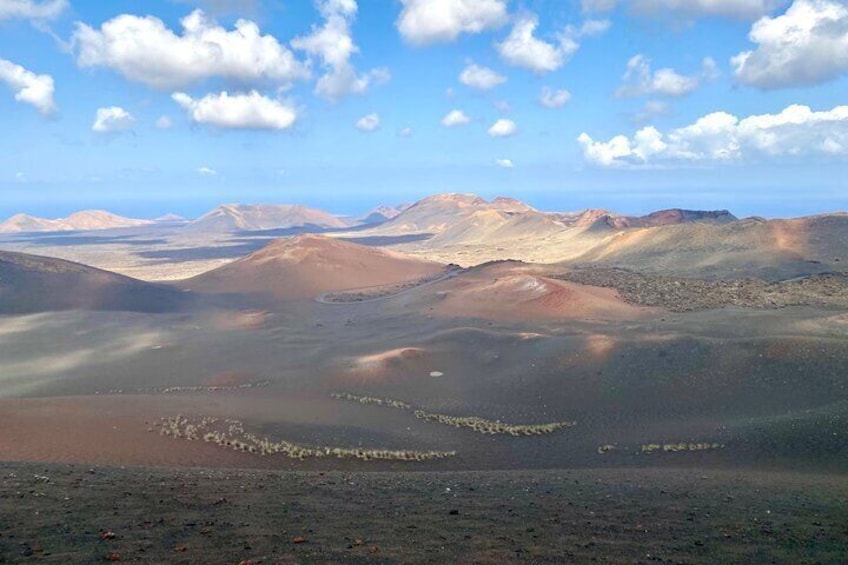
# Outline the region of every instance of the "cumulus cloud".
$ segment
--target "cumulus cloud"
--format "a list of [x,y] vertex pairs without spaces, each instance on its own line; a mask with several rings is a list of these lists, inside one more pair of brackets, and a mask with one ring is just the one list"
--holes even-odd
[[540,74],[553,71],[564,65],[580,47],[579,39],[598,35],[606,31],[611,26],[607,20],[589,20],[579,28],[568,26],[555,35],[556,42],[547,42],[536,37],[535,32],[539,24],[538,17],[531,13],[525,13],[517,18],[509,35],[504,41],[496,44],[496,48],[502,59],[510,65],[524,68]]
[[396,26],[404,40],[414,45],[423,45],[455,41],[461,33],[474,34],[500,27],[508,21],[506,0],[401,0],[403,8],[396,22]]
[[555,89],[547,86],[542,88],[542,91],[539,100],[540,104],[548,108],[558,108],[563,106],[571,100],[571,94],[568,90],[562,89]]
[[4,82],[13,92],[16,100],[33,106],[44,115],[50,115],[56,111],[56,106],[54,100],[54,82],[52,77],[46,74],[38,75],[10,61],[0,58],[0,82]]
[[518,127],[514,121],[507,119],[498,119],[488,130],[488,134],[493,137],[509,137],[518,133]]
[[243,83],[270,82],[286,84],[296,80],[309,78],[309,68],[295,58],[294,54],[271,35],[262,35],[256,23],[242,19],[237,21],[233,30],[228,31],[209,18],[200,10],[196,10],[181,20],[182,35],[175,34],[158,18],[123,14],[105,22],[98,30],[78,22],[71,41],[80,67],[105,67],[115,70],[128,79],[158,89],[175,89],[212,77],[216,77]]
[[453,109],[441,119],[441,124],[446,127],[453,127],[470,123],[473,120],[462,111],[457,109]]
[[624,83],[616,92],[617,97],[634,97],[656,95],[661,95],[675,97],[682,97],[698,89],[703,80],[715,78],[717,74],[717,69],[714,60],[708,57],[703,59],[701,72],[693,75],[683,75],[670,68],[661,68],[654,71],[651,66],[651,60],[640,54],[633,57],[628,61],[626,71],[622,78]]
[[461,83],[472,88],[483,90],[488,90],[493,88],[506,82],[507,78],[491,69],[470,62],[460,74],[459,79]]
[[227,129],[285,130],[292,126],[298,117],[294,107],[286,103],[263,96],[256,91],[231,95],[225,91],[218,94],[209,94],[197,100],[184,93],[178,92],[172,95],[172,99],[185,109],[190,120],[196,123]]
[[132,129],[136,122],[135,118],[126,110],[117,106],[97,108],[95,119],[91,129],[97,133],[118,133]]
[[208,167],[201,167],[197,169],[198,173],[204,176],[215,176],[219,173],[216,170]]
[[512,160],[508,159],[498,159],[497,158],[496,163],[499,167],[506,168],[514,168],[514,164]]
[[366,132],[370,132],[374,131],[379,128],[380,124],[380,119],[378,113],[371,113],[362,117],[357,121],[355,125],[361,131]]
[[406,138],[412,137],[412,136],[414,132],[412,128],[410,127],[404,127],[397,131],[399,137]]
[[305,51],[311,56],[319,59],[325,72],[319,79],[315,88],[316,94],[335,102],[348,94],[361,94],[367,91],[370,84],[387,82],[390,78],[388,69],[375,69],[360,75],[350,61],[351,56],[359,51],[352,37],[351,26],[359,9],[355,0],[319,0],[316,4],[325,21],[322,27],[314,27],[309,35],[295,38],[291,43],[294,48]]
[[740,53],[732,59],[735,77],[739,82],[763,89],[772,89],[813,85],[829,81],[848,73],[848,7],[843,1],[831,0],[795,0],[784,14],[775,18],[764,17],[753,25],[748,38],[758,46],[755,50]]
[[68,8],[69,4],[67,0],[48,0],[44,1],[30,0],[0,0],[0,20],[17,18],[18,19],[47,20],[56,18],[60,15]]
[[668,15],[689,18],[695,18],[705,16],[721,16],[739,19],[756,19],[785,4],[787,0],[581,0],[584,11],[589,12],[604,12],[612,10],[619,5],[627,6],[634,13],[643,15],[668,17]]
[[166,115],[162,115],[157,119],[156,124],[157,128],[162,129],[170,129],[173,125],[172,120]]
[[673,163],[711,163],[736,162],[747,159],[776,159],[799,158],[812,155],[848,157],[848,106],[839,106],[827,111],[812,111],[808,106],[792,105],[777,114],[753,115],[742,119],[725,112],[717,112],[704,116],[690,125],[673,130],[666,135],[651,126],[640,129],[631,138],[623,135],[616,136],[608,141],[596,141],[584,132],[577,138],[583,148],[584,157],[589,163],[609,167],[636,166]]

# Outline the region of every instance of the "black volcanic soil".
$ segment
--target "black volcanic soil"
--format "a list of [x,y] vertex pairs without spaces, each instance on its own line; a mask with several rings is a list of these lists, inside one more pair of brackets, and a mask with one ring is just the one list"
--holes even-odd
[[[845,563],[848,468],[848,322],[843,279],[831,274],[769,285],[761,282],[719,283],[621,275],[639,300],[657,300],[664,307],[635,316],[605,316],[584,307],[588,298],[558,303],[569,318],[546,319],[518,307],[497,318],[449,307],[463,277],[415,287],[379,300],[333,304],[316,303],[324,270],[335,263],[308,252],[308,276],[291,300],[274,300],[263,310],[242,310],[220,295],[214,309],[153,315],[134,312],[71,311],[0,317],[0,460],[20,463],[0,463],[0,561],[100,562],[108,555],[140,563],[338,562],[557,563],[572,561],[703,563]],[[247,433],[310,447],[455,452],[455,457],[421,462],[323,458],[297,460],[278,453],[264,457],[223,445],[159,435],[157,422],[180,415],[192,420],[242,421]],[[415,409],[456,419],[481,418],[515,424],[577,423],[539,436],[488,435],[416,416]],[[499,308],[511,308],[520,292],[533,291],[539,281],[503,275],[497,285]],[[37,277],[104,276],[67,263],[28,264]],[[394,399],[412,407],[404,409],[334,398],[331,393]],[[804,299],[799,305],[773,309],[775,297]],[[69,288],[52,285],[31,296],[60,296]],[[291,290],[271,263],[266,280]],[[385,279],[369,262],[356,272]],[[86,296],[110,296],[88,286]],[[139,295],[124,295],[122,309]],[[319,251],[335,245],[318,239]]]
[[722,308],[731,306],[749,308],[777,308],[791,306],[831,306],[848,307],[848,274],[842,273],[816,274],[782,281],[770,282],[754,278],[727,280],[707,280],[646,274],[618,268],[585,268],[557,274],[550,277],[586,285],[615,288],[626,302],[637,305],[661,307],[674,312],[681,312]]
[[286,472],[193,469],[189,470],[140,469],[0,463],[0,563],[94,563],[112,560],[136,563],[481,563],[793,563],[843,564],[848,553],[848,483],[840,476],[709,470],[575,470],[520,472],[406,473]]

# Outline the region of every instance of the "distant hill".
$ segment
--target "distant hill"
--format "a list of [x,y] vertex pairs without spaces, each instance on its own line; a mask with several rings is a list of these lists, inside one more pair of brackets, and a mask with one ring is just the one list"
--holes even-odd
[[60,231],[68,228],[61,224],[61,220],[52,220],[36,217],[21,213],[13,216],[0,224],[0,233],[34,232],[43,231]]
[[224,232],[231,231],[254,231],[303,227],[326,228],[347,228],[350,224],[343,219],[324,211],[313,209],[298,205],[260,205],[224,204],[188,224],[187,228],[198,231]]
[[151,220],[134,219],[124,217],[101,210],[85,210],[72,214],[66,218],[52,219],[45,219],[23,214],[18,214],[1,223],[0,224],[0,233],[57,231],[94,230],[129,227],[151,224]]
[[772,279],[848,269],[848,215],[841,213],[783,220],[739,219],[727,210],[706,210],[667,209],[640,216],[621,215],[607,210],[593,209],[572,213],[541,212],[519,201],[501,198],[489,201],[472,194],[443,194],[423,199],[389,221],[360,233],[365,236],[396,237],[419,234],[427,236],[395,244],[398,250],[442,262],[471,266],[494,260],[517,259],[538,263],[599,264],[641,271],[673,274],[681,276],[732,277],[754,276]]
[[239,260],[182,282],[181,286],[192,290],[216,293],[257,293],[281,299],[305,298],[328,292],[403,282],[435,274],[445,270],[442,265],[434,262],[413,258],[391,251],[356,244],[323,236],[310,234],[277,240],[257,251]]
[[619,216],[612,213],[598,219],[614,229],[622,229],[638,227],[653,227],[699,222],[723,224],[739,220],[727,210],[709,211],[701,211],[677,209],[669,209],[654,212],[644,216]]
[[503,218],[518,213],[536,212],[533,208],[515,199],[499,197],[490,202],[476,195],[452,193],[430,196],[415,203],[378,228],[379,232],[396,235],[411,233],[439,233],[466,220],[479,212],[488,212],[501,213]]
[[113,310],[157,313],[180,310],[187,305],[189,298],[179,290],[146,282],[65,260],[26,254],[0,251],[0,314],[16,314],[68,310]]
[[676,224],[705,222],[724,223],[736,221],[735,217],[727,211],[693,211],[676,209],[657,212],[641,217],[619,215],[605,210],[590,210],[574,213],[541,212],[516,199],[501,197],[488,201],[473,194],[443,194],[429,197],[417,202],[391,220],[370,229],[367,233],[386,236],[398,236],[417,233],[430,234],[429,238],[419,244],[419,248],[444,250],[491,246],[504,252],[491,254],[487,259],[520,258],[539,260],[539,254],[529,257],[523,253],[526,248],[539,247],[542,242],[549,246],[551,261],[582,254],[616,231]]
[[848,214],[829,214],[794,219],[766,220],[757,217],[734,221],[714,221],[682,223],[621,231],[589,248],[581,255],[574,258],[574,262],[622,267],[638,271],[671,274],[726,277],[743,276],[756,276],[768,279],[777,279],[829,271],[844,271],[848,266]]
[[663,210],[643,216],[623,216],[604,210],[589,210],[570,214],[541,212],[516,199],[501,197],[488,201],[474,194],[441,194],[422,199],[377,228],[378,232],[396,235],[418,232],[436,234],[433,244],[457,244],[497,237],[536,237],[567,229],[599,227],[618,230],[695,222],[727,223],[738,219],[727,211],[697,211],[677,209]]
[[172,213],[168,213],[158,217],[153,221],[158,222],[182,222],[187,220],[181,216]]
[[388,206],[382,205],[378,206],[359,218],[359,222],[363,224],[380,224],[388,221],[396,217],[409,207],[412,205],[410,204],[402,204],[398,206]]

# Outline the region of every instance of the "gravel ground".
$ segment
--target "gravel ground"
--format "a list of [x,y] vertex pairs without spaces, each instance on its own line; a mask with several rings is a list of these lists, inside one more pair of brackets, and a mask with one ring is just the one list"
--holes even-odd
[[845,476],[687,469],[646,470],[642,469],[435,473],[282,472],[187,469],[178,470],[0,463],[0,563],[94,563],[112,561],[143,563],[481,563],[844,563],[848,555],[848,483]]
[[732,306],[750,308],[778,308],[792,306],[848,307],[848,275],[840,273],[821,274],[770,283],[760,279],[749,278],[730,280],[704,280],[645,274],[617,268],[584,268],[551,276],[557,279],[566,280],[582,284],[616,289],[625,301],[635,305],[661,307],[676,312],[716,309]]

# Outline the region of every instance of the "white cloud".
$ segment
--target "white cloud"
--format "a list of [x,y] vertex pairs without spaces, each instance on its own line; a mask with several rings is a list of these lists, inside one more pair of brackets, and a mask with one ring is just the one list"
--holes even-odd
[[509,102],[505,100],[497,100],[492,103],[495,108],[499,111],[503,113],[509,113],[512,109],[512,108]]
[[472,88],[483,90],[488,90],[493,88],[506,82],[507,78],[491,69],[470,62],[463,71],[459,74],[459,79],[461,83]]
[[848,8],[844,1],[830,0],[796,0],[784,14],[775,18],[764,17],[753,25],[748,38],[758,46],[755,50],[740,53],[731,59],[736,79],[742,83],[765,89],[770,89],[814,85],[835,79],[848,72]]
[[603,12],[612,10],[618,5],[626,5],[632,12],[642,15],[666,17],[670,16],[674,17],[695,18],[705,16],[724,16],[739,19],[755,19],[769,13],[781,5],[786,3],[786,0],[581,0],[583,10],[589,12]]
[[198,173],[204,176],[215,176],[219,173],[214,169],[206,167],[201,167],[197,169]]
[[584,22],[579,29],[578,34],[581,37],[594,37],[602,34],[609,30],[612,25],[611,21],[606,19],[600,20],[589,19]]
[[287,84],[295,80],[309,78],[309,69],[294,57],[292,52],[270,35],[262,35],[256,23],[242,19],[237,21],[233,30],[228,31],[210,19],[200,10],[196,10],[181,20],[182,35],[175,34],[158,18],[122,14],[104,23],[98,30],[81,23],[77,24],[72,40],[78,64],[83,67],[106,67],[115,70],[128,79],[158,89],[175,89],[212,77],[245,83],[268,82]]
[[473,120],[462,111],[457,109],[453,109],[441,119],[441,124],[446,127],[451,127],[468,124]]
[[412,128],[410,127],[404,127],[398,131],[398,136],[403,138],[407,138],[412,137],[413,133],[414,133]]
[[568,26],[555,35],[556,43],[544,41],[534,35],[539,22],[535,14],[527,13],[517,18],[509,35],[503,42],[496,44],[496,48],[503,60],[509,64],[527,69],[540,74],[553,71],[564,65],[580,47],[578,40],[584,37],[596,36],[608,30],[611,24],[606,20],[588,20],[579,28]]
[[514,168],[514,164],[512,160],[508,159],[498,159],[495,161],[498,166],[504,168]]
[[380,119],[378,114],[374,113],[371,113],[364,116],[357,121],[355,125],[360,130],[364,132],[371,132],[376,130],[380,125]]
[[533,35],[538,25],[538,18],[534,15],[528,15],[518,19],[508,37],[501,43],[495,45],[501,56],[508,64],[528,69],[538,73],[550,72],[559,68],[575,53],[580,46],[574,40],[560,35],[558,44],[553,44],[540,40]]
[[848,157],[848,106],[839,106],[827,111],[814,112],[808,106],[792,105],[777,114],[753,115],[742,119],[725,112],[717,112],[704,116],[690,125],[673,130],[666,135],[649,126],[637,131],[631,139],[621,134],[605,142],[594,140],[585,132],[577,139],[583,147],[584,158],[589,162],[607,167],[673,163],[698,163],[735,162],[748,159],[785,159],[813,156]]
[[633,114],[633,120],[638,123],[642,123],[653,119],[660,116],[667,115],[670,111],[670,107],[667,102],[658,100],[648,100],[639,111]]
[[571,94],[568,90],[560,89],[554,90],[553,88],[545,86],[542,90],[539,101],[542,105],[548,108],[558,108],[563,106],[571,100]]
[[404,40],[415,45],[422,45],[453,41],[462,33],[474,34],[500,27],[507,21],[507,11],[506,0],[400,0],[404,7],[396,22],[397,27]]
[[43,20],[54,19],[67,9],[69,5],[67,0],[49,0],[45,1],[29,0],[0,0],[0,20],[16,18],[23,19]]
[[117,106],[103,107],[97,109],[94,123],[92,125],[92,131],[99,133],[118,133],[132,129],[136,122],[135,118],[126,110]]
[[170,129],[173,125],[172,120],[166,115],[162,115],[157,119],[156,124],[157,128],[162,129]]
[[172,95],[172,99],[187,111],[188,116],[193,122],[228,129],[262,129],[285,130],[292,126],[298,117],[294,107],[286,103],[266,97],[255,91],[248,93],[239,93],[231,95],[225,91],[218,94],[209,94],[200,99],[194,99],[185,93],[177,92]]
[[56,106],[53,98],[54,92],[54,82],[52,77],[46,74],[38,75],[10,61],[0,58],[0,82],[5,82],[10,89],[14,92],[14,96],[17,101],[29,104],[33,106],[44,115],[50,115],[56,111]]
[[387,82],[391,75],[387,69],[375,69],[360,75],[350,61],[351,56],[359,51],[353,40],[351,29],[351,25],[357,13],[357,3],[353,0],[318,0],[316,4],[325,20],[323,27],[314,27],[309,35],[295,38],[291,43],[294,48],[305,51],[311,56],[319,58],[325,71],[318,81],[315,88],[316,94],[335,102],[348,94],[361,94],[367,91],[370,84]]
[[516,123],[514,121],[507,119],[498,119],[488,130],[488,134],[493,137],[509,137],[517,134],[518,130]]
[[23,183],[27,181],[27,178],[24,172],[17,172],[15,175],[15,181],[19,183]]
[[699,88],[703,79],[712,79],[718,76],[715,61],[708,57],[703,59],[701,72],[693,75],[682,75],[670,68],[661,68],[655,71],[651,67],[651,60],[640,54],[633,57],[628,61],[626,71],[622,78],[624,83],[616,92],[616,96],[623,97],[634,97],[654,95],[661,95],[675,97],[681,97],[691,93]]

